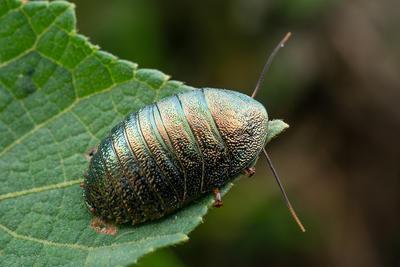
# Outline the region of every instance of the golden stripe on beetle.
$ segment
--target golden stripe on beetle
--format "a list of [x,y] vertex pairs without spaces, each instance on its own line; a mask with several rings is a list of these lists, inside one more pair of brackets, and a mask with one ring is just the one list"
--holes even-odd
[[144,107],[137,112],[129,115],[111,130],[110,134],[101,142],[91,158],[89,167],[83,185],[85,202],[92,213],[97,216],[96,223],[92,223],[95,229],[99,229],[98,224],[105,220],[120,224],[129,222],[136,224],[158,219],[179,209],[196,199],[212,192],[215,197],[215,206],[220,207],[222,203],[219,189],[238,176],[244,173],[250,176],[254,173],[254,164],[263,150],[276,178],[290,211],[302,230],[305,230],[293,210],[276,173],[264,148],[268,131],[268,117],[266,108],[254,98],[275,54],[290,36],[289,32],[275,49],[266,63],[251,97],[238,92],[221,89],[206,88],[178,94]]

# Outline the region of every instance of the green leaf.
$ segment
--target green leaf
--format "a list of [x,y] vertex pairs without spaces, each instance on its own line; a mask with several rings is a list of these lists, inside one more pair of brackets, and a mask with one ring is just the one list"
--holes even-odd
[[[118,59],[88,42],[87,38],[76,33],[76,21],[73,4],[61,1],[47,2],[31,2],[24,4],[17,0],[0,0],[0,209],[0,261],[3,266],[105,266],[126,265],[135,263],[139,257],[158,248],[188,240],[187,234],[200,224],[213,200],[210,196],[195,203],[189,207],[162,220],[136,227],[121,226],[116,236],[98,234],[89,227],[91,216],[83,204],[82,191],[79,185],[88,163],[83,154],[98,143],[116,123],[129,113],[171,94],[195,89],[176,81],[170,81],[168,76],[156,70],[138,69],[136,64]],[[270,128],[278,132],[283,128]]]
[[279,134],[286,130],[290,126],[281,120],[270,120],[268,124],[268,131],[269,129],[267,136],[267,143],[271,141],[273,139]]

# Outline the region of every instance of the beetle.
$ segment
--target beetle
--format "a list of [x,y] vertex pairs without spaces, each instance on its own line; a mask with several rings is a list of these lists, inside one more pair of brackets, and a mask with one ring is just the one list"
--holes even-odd
[[305,231],[290,203],[278,176],[264,147],[268,131],[268,116],[265,107],[254,99],[274,56],[292,34],[288,33],[269,56],[251,97],[235,91],[205,88],[177,94],[141,108],[138,112],[131,113],[111,130],[109,135],[103,140],[91,156],[89,168],[85,175],[83,186],[85,203],[89,209],[97,218],[94,228],[98,229],[97,224],[102,221],[121,224],[130,222],[134,225],[161,218],[187,205],[197,199],[212,192],[215,198],[214,207],[222,207],[220,188],[241,174],[252,175],[256,172],[254,166],[260,154],[264,153],[286,201],[288,208],[301,229]]

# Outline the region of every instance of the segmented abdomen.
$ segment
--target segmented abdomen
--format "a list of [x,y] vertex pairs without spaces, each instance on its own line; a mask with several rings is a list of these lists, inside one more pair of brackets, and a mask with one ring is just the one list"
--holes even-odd
[[139,112],[130,114],[127,118],[111,130],[111,134],[102,141],[92,159],[85,181],[85,197],[87,205],[99,216],[121,223],[131,221],[135,224],[149,220],[159,218],[179,208],[216,187],[220,187],[231,179],[233,174],[230,167],[232,156],[210,110],[203,90],[196,90],[191,92],[178,95],[168,98],[142,108]]

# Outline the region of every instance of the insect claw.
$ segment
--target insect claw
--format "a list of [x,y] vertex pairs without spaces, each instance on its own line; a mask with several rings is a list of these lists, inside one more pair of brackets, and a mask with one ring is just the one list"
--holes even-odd
[[256,169],[253,165],[253,167],[249,167],[245,169],[244,170],[245,175],[249,177],[251,177],[256,173]]
[[214,197],[214,202],[213,206],[217,208],[221,207],[223,206],[223,202],[221,198],[221,194],[219,189],[218,188],[214,188],[216,189],[213,189]]
[[115,225],[108,223],[101,219],[97,217],[94,217],[91,222],[90,225],[93,230],[100,234],[112,235],[116,235],[118,231],[118,229]]

